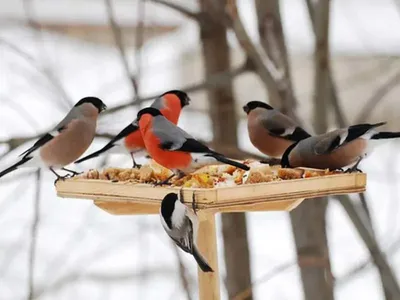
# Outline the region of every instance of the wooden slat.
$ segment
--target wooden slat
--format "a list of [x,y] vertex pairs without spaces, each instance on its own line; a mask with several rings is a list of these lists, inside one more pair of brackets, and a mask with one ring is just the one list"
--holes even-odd
[[[353,173],[293,180],[279,181],[274,182],[208,189],[201,189],[185,188],[183,192],[185,203],[191,204],[193,192],[195,193],[197,208],[202,209],[209,209],[216,212],[243,211],[248,208],[252,210],[290,210],[293,202],[300,199],[337,194],[357,193],[365,191],[366,175],[361,173]],[[179,192],[180,187],[154,187],[150,185],[124,182],[115,182],[100,180],[73,179],[57,182],[57,192],[60,197],[91,199],[99,202],[102,209],[108,208],[111,213],[121,214],[121,212],[132,214],[143,213],[148,209],[148,213],[153,213],[160,204],[165,195],[170,192]],[[130,201],[141,205],[131,205],[125,209],[118,207],[130,203]],[[100,202],[118,202],[119,204],[107,205]]]
[[159,214],[159,205],[153,205],[138,203],[130,201],[94,201],[95,205],[111,214],[118,215],[132,215],[155,214]]

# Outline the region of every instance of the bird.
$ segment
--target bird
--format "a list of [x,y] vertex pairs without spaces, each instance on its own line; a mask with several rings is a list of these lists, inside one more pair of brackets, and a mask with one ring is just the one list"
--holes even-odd
[[194,213],[183,204],[182,188],[179,195],[176,193],[169,193],[163,198],[160,209],[160,217],[163,228],[169,236],[176,244],[179,247],[186,252],[192,254],[199,266],[203,272],[213,272],[213,270],[199,251],[196,244],[198,228],[198,218]]
[[70,173],[74,176],[79,173],[64,167],[71,163],[84,153],[93,141],[95,135],[98,115],[108,107],[99,98],[93,97],[85,97],[78,101],[61,122],[52,130],[42,136],[28,149],[20,155],[20,160],[8,168],[0,172],[1,177],[17,169],[24,167],[46,167],[57,176],[57,180],[66,178],[68,176],[61,176],[54,171],[55,168],[59,168]]
[[368,143],[371,140],[376,140],[396,138],[400,138],[400,132],[377,132],[375,128],[385,125],[386,122],[371,124],[366,123],[353,125],[346,128],[337,129],[324,134],[313,136],[290,145],[282,157],[281,164],[282,167],[304,167],[335,170],[354,164],[353,167],[347,169],[346,172],[359,171],[358,166],[361,161],[373,146]]
[[173,174],[167,179],[155,185],[168,184],[170,179],[175,175],[180,178],[204,166],[219,164],[228,164],[247,171],[250,169],[247,165],[228,159],[225,156],[210,149],[205,145],[198,141],[186,132],[165,118],[159,110],[154,108],[144,108],[138,112],[137,118],[140,130],[147,150],[150,156],[160,165],[173,171]]
[[[98,156],[106,152],[113,153],[130,153],[133,164],[133,168],[140,168],[140,165],[136,163],[134,156],[140,153],[146,154],[144,142],[135,119],[132,123],[127,126],[119,133],[108,142],[105,146],[91,154],[79,159],[74,163],[78,164],[82,162]],[[182,108],[183,108],[189,104],[191,100],[185,92],[178,90],[170,90],[155,99],[151,106],[160,110],[166,118],[175,124],[178,122]]]
[[310,137],[311,135],[298,125],[296,122],[286,115],[275,109],[266,103],[259,101],[250,101],[242,108],[247,115],[247,126],[251,143],[261,152],[267,156],[277,158],[281,157],[287,148],[295,142]]

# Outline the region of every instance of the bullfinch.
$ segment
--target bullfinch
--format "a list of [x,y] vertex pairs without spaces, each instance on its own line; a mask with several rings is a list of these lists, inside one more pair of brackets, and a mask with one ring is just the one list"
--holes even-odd
[[1,177],[19,168],[26,167],[47,167],[57,176],[57,180],[65,177],[58,175],[53,168],[60,168],[75,175],[78,173],[63,167],[71,163],[84,153],[93,141],[96,131],[97,119],[99,114],[106,109],[106,105],[98,98],[94,97],[86,97],[77,102],[76,104],[59,124],[51,131],[42,136],[39,140],[35,142],[33,146],[20,155],[21,159],[13,165],[0,173]]
[[[146,154],[144,142],[135,120],[121,131],[120,133],[113,138],[103,147],[99,150],[91,154],[76,161],[75,163],[79,163],[98,156],[106,152],[113,153],[130,153],[133,163],[133,168],[141,166],[135,162],[134,155],[139,153]],[[163,94],[154,100],[151,106],[161,111],[166,118],[175,124],[177,124],[182,108],[190,104],[190,98],[185,92],[177,90],[172,90]]]
[[322,169],[329,169],[333,170],[356,164],[346,171],[361,171],[357,169],[358,165],[367,153],[369,140],[375,140],[396,138],[400,137],[400,132],[378,132],[374,129],[387,123],[384,122],[373,124],[359,124],[351,126],[347,128],[338,129],[327,133],[310,137],[289,146],[282,157],[281,163],[282,167],[306,167]]
[[293,143],[312,136],[303,129],[293,120],[272,107],[266,103],[258,101],[250,101],[242,108],[247,115],[247,123],[250,140],[255,147],[264,154],[270,157],[280,158],[288,147],[293,144]]
[[176,244],[179,247],[184,251],[193,255],[196,261],[203,272],[213,272],[213,270],[200,253],[196,245],[198,228],[198,218],[187,206],[183,204],[182,194],[178,195],[177,193],[169,193],[162,200],[160,211],[160,217],[163,228],[169,236]]
[[220,154],[210,149],[205,145],[199,142],[186,132],[165,118],[159,110],[154,108],[145,108],[138,112],[137,118],[140,130],[147,150],[150,156],[158,163],[166,168],[172,170],[174,174],[169,178],[159,184],[166,184],[175,174],[179,178],[196,170],[204,166],[219,164],[228,164],[244,170],[249,170],[248,166],[238,162],[231,160]]

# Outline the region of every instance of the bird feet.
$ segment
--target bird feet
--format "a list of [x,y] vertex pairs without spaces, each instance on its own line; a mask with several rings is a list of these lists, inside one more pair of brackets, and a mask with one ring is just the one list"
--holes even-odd
[[[76,172],[76,171],[65,168],[63,168],[61,169],[72,174],[68,174],[70,177],[67,178],[71,178],[81,174],[83,174],[83,172]],[[61,175],[60,177],[62,177]]]
[[59,180],[63,181],[70,178],[74,177],[76,175],[66,174],[68,175],[60,176],[58,175],[56,180],[54,181],[54,185],[56,185]]
[[140,164],[134,163],[132,167],[133,169],[137,169],[135,168],[139,169],[143,166]]
[[165,185],[170,185],[168,186],[172,185],[171,181],[170,183],[169,180],[163,180],[165,181],[161,181],[154,183],[153,187],[155,187]]
[[192,209],[195,215],[196,214],[197,216],[196,207],[195,194],[193,191],[192,198]]
[[344,173],[353,173],[355,172],[362,173],[364,172],[357,167],[351,167],[344,171]]

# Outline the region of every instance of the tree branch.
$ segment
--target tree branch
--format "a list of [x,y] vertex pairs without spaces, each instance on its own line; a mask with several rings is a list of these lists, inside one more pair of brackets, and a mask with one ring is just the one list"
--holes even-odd
[[114,18],[114,13],[113,9],[112,0],[104,0],[107,8],[107,12],[109,23],[111,27],[113,34],[115,42],[119,51],[121,62],[124,68],[127,78],[131,84],[136,98],[138,94],[138,86],[135,78],[131,73],[129,69],[129,65],[126,56],[123,43],[123,39],[121,31],[118,24],[117,23]]
[[281,111],[298,121],[298,119],[294,112],[295,107],[297,103],[293,90],[290,71],[288,54],[284,37],[280,11],[280,0],[256,0],[256,7],[258,23],[258,30],[260,37],[261,44],[268,57],[272,60],[279,69],[283,71],[283,77],[282,81],[285,81],[278,88],[283,102],[281,105]]
[[382,283],[385,291],[386,299],[400,299],[400,288],[396,277],[394,273],[387,262],[384,255],[381,250],[377,242],[368,230],[364,225],[362,220],[348,197],[344,197],[343,194],[335,197],[343,207],[363,240],[373,260],[380,272],[382,277]]
[[399,71],[391,77],[377,89],[373,95],[367,100],[366,105],[365,105],[356,119],[355,123],[361,123],[366,122],[368,118],[374,109],[385,97],[388,94],[400,83],[400,71]]
[[[231,79],[245,72],[250,70],[251,67],[247,60],[243,65],[240,66],[235,69],[221,72],[208,77],[205,81],[187,86],[180,89],[188,93],[198,91],[204,89],[208,89],[228,84]],[[125,109],[133,105],[133,103],[126,103],[109,109],[103,113],[104,115],[114,113],[121,110]],[[154,95],[138,99],[134,104],[137,105],[150,100],[153,100],[158,97],[161,93],[161,92]]]
[[[340,106],[336,88],[331,72],[329,72],[327,80],[329,85],[330,97],[331,103],[334,109],[337,124],[341,127],[345,127],[348,123],[346,119],[342,109]],[[317,31],[318,31],[316,23],[315,10],[314,5],[311,0],[305,0],[307,6],[312,29],[316,37],[317,35]]]
[[34,205],[34,212],[33,210],[34,215],[31,227],[31,232],[30,237],[31,237],[29,254],[28,275],[28,291],[29,291],[27,299],[29,300],[33,300],[34,296],[34,275],[35,269],[36,251],[36,247],[38,235],[38,227],[40,220],[40,209],[41,187],[41,172],[39,169],[36,173],[36,191]]
[[185,16],[194,20],[200,23],[204,22],[203,21],[202,15],[199,13],[197,13],[193,12],[186,8],[174,3],[164,0],[150,0],[148,1],[152,2],[164,5],[164,6],[174,10],[177,11]]
[[244,26],[239,17],[237,7],[236,0],[227,0],[226,9],[230,18],[230,22],[233,30],[239,43],[249,58],[250,58],[266,88],[271,96],[270,103],[274,106],[279,108],[282,104],[282,100],[277,87],[283,82],[283,72],[275,67],[274,63],[269,59],[265,53],[261,54],[250,38],[245,29]]
[[179,274],[181,282],[182,287],[185,292],[187,300],[191,300],[192,298],[190,293],[189,282],[188,280],[186,271],[178,247],[173,242],[172,246],[176,255],[178,262],[179,270]]

